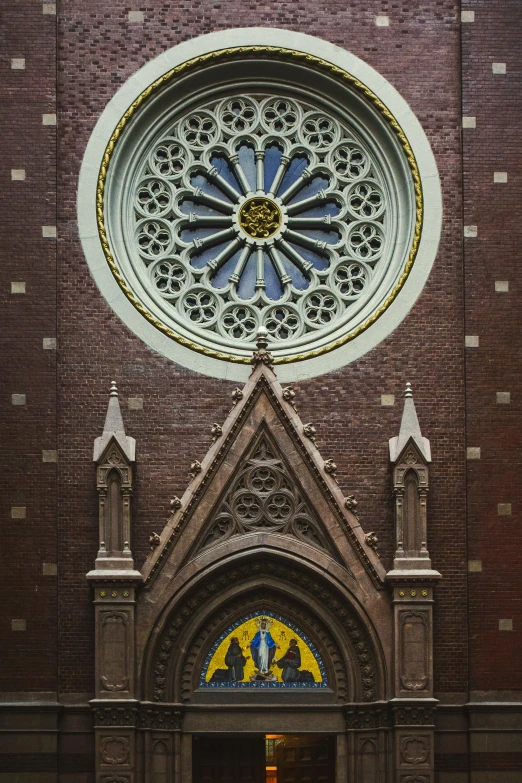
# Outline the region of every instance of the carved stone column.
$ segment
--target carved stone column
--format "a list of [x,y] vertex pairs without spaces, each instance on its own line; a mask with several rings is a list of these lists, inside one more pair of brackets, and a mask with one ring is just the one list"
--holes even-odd
[[116,387],[113,381],[110,393],[108,410],[102,436],[96,439],[93,458],[97,467],[97,485],[99,496],[99,548],[94,570],[86,575],[93,587],[95,610],[95,699],[90,703],[95,711],[96,761],[96,783],[136,783],[135,628],[135,592],[142,579],[140,572],[135,570],[131,550],[131,503],[133,480],[132,464],[135,457],[135,441],[125,434]]
[[432,569],[427,546],[427,495],[429,488],[429,468],[431,453],[429,441],[421,434],[410,385],[407,384],[404,409],[399,435],[390,440],[390,460],[393,466],[393,487],[395,499],[395,519],[396,551],[393,569],[386,576],[393,590],[394,624],[394,698],[392,702],[394,721],[394,759],[396,783],[434,783],[434,736],[433,713],[436,703],[433,694],[433,590],[441,575]]

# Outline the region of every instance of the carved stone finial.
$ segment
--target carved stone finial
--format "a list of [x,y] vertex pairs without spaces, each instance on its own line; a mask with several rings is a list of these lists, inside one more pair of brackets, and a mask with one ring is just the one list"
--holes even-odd
[[112,381],[110,385],[109,399],[105,421],[102,435],[95,440],[93,455],[93,461],[98,462],[103,455],[111,439],[115,439],[126,458],[131,462],[135,462],[135,440],[126,435],[121,411],[116,382]]
[[377,551],[378,539],[378,538],[374,532],[373,531],[368,533],[365,536],[365,540],[368,546],[372,548],[373,550]]
[[426,463],[431,463],[431,452],[429,440],[422,436],[412,392],[411,384],[408,382],[406,386],[403,413],[398,436],[391,438],[389,442],[390,460],[393,464],[397,463],[409,441],[413,441]]
[[324,467],[325,472],[330,475],[335,479],[336,477],[337,466],[335,462],[331,459],[327,459],[324,463],[323,467]]
[[181,508],[182,504],[181,499],[180,501],[179,497],[175,496],[170,502],[170,507],[172,511],[174,511],[180,508]]
[[256,344],[258,349],[261,350],[266,349],[268,345],[267,330],[265,326],[259,326],[256,336]]
[[211,430],[212,438],[212,442],[216,442],[222,435],[223,433],[221,425],[217,423],[213,423]]
[[201,464],[198,460],[194,460],[190,467],[189,476],[193,479],[201,472],[202,468]]
[[303,426],[303,432],[305,436],[313,442],[315,443],[316,428],[314,427],[312,423],[308,423]]
[[157,533],[153,532],[150,536],[149,539],[150,549],[152,550],[160,544],[160,537]]
[[253,354],[251,361],[255,368],[259,364],[264,363],[267,367],[272,368],[273,364],[273,356],[266,350],[268,345],[267,332],[266,327],[260,326],[258,330],[256,343],[257,349]]

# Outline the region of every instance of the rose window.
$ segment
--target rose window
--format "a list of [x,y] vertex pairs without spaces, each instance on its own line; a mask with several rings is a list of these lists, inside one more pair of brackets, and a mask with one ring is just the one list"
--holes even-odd
[[361,137],[337,118],[307,102],[284,96],[249,95],[208,102],[184,115],[157,135],[143,155],[132,184],[133,208],[128,216],[126,245],[135,270],[143,284],[170,317],[199,335],[243,348],[253,344],[259,325],[265,325],[272,345],[305,344],[317,336],[335,331],[386,270],[385,252],[390,228],[390,211],[387,207],[387,188],[382,168]]
[[[264,326],[280,379],[304,378],[339,367],[377,345],[408,312],[426,279],[437,244],[429,239],[439,226],[422,219],[425,196],[435,204],[434,180],[423,180],[408,135],[420,136],[410,117],[407,138],[399,122],[409,114],[393,92],[377,95],[384,81],[360,63],[377,92],[349,72],[319,57],[283,47],[245,45],[207,52],[162,71],[162,63],[176,62],[176,47],[131,79],[98,122],[104,133],[92,137],[82,170],[78,215],[83,246],[92,272],[109,303],[131,330],[154,350],[193,370],[224,378],[245,379],[259,328]],[[421,138],[422,166],[431,166],[426,140]],[[425,233],[427,261],[415,265]],[[156,74],[154,81],[147,81],[149,71]]]

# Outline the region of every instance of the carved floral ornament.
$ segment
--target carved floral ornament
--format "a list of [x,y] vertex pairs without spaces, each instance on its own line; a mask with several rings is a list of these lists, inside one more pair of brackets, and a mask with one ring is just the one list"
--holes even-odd
[[[103,157],[98,184],[97,217],[102,247],[114,277],[127,298],[152,325],[183,346],[229,362],[248,363],[258,327],[265,326],[275,363],[285,363],[320,355],[350,341],[375,322],[399,294],[414,263],[420,240],[423,206],[419,172],[410,144],[393,115],[365,85],[343,70],[319,58],[279,47],[257,46],[218,51],[181,64],[150,85],[129,108],[114,131]],[[280,71],[308,68],[307,91],[283,76],[279,85],[265,75],[275,57]],[[239,86],[218,92],[210,71],[220,62],[234,64]],[[206,86],[191,93],[189,102],[178,84],[180,75],[190,78],[196,67]],[[324,93],[331,77],[342,85],[342,101]],[[158,112],[162,95],[169,95],[167,111]]]

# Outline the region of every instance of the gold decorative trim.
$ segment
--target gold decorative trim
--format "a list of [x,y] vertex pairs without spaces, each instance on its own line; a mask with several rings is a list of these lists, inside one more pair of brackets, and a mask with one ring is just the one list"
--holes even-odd
[[274,359],[274,364],[286,364],[318,357],[338,348],[351,341],[377,321],[393,302],[406,281],[417,255],[423,223],[423,198],[421,181],[416,159],[407,138],[398,122],[383,102],[365,85],[349,73],[327,61],[304,52],[271,46],[249,46],[230,48],[216,51],[188,60],[165,73],[146,88],[130,106],[119,121],[105,149],[98,177],[96,197],[97,224],[102,248],[111,271],[122,291],[137,310],[155,327],[167,336],[185,347],[210,357],[240,364],[250,364],[250,358],[230,355],[204,347],[181,336],[159,321],[136,297],[121,274],[109,247],[104,216],[104,192],[110,161],[116,145],[127,124],[144,102],[168,82],[191,71],[216,61],[258,55],[275,56],[279,58],[303,61],[307,64],[328,72],[340,80],[348,83],[370,101],[390,125],[403,147],[412,175],[415,190],[416,216],[412,246],[404,269],[397,283],[381,306],[362,324],[352,331],[328,345],[302,354]]

